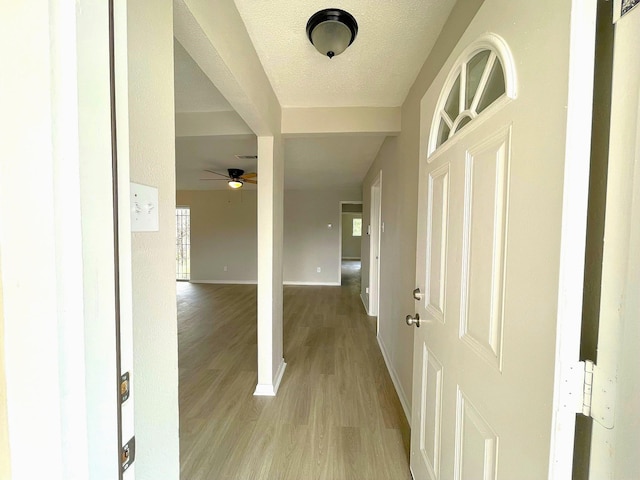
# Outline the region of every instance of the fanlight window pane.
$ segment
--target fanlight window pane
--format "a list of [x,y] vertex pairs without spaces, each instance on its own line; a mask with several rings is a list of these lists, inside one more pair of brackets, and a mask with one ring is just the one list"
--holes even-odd
[[460,76],[459,74],[455,81],[447,99],[444,107],[445,111],[451,120],[455,120],[458,115],[460,111]]
[[438,134],[437,142],[437,146],[439,146],[447,140],[449,136],[450,130],[449,126],[447,124],[444,120],[445,119],[441,119]]
[[504,69],[498,53],[489,47],[479,50],[474,50],[470,57],[462,58],[452,71],[451,75],[455,78],[448,91],[444,90],[438,108],[438,117],[432,126],[431,137],[435,141],[435,149],[438,148],[476,118],[480,113],[506,93],[507,80],[504,76]]
[[477,112],[480,113],[505,93],[505,85],[503,69],[500,61],[496,58],[483,93],[477,107]]
[[455,131],[457,132],[458,131],[471,121],[471,118],[467,116],[463,118],[462,119],[456,127]]
[[467,62],[466,77],[465,108],[466,109],[470,108],[479,85],[490,54],[490,50],[483,50],[475,55],[472,59]]

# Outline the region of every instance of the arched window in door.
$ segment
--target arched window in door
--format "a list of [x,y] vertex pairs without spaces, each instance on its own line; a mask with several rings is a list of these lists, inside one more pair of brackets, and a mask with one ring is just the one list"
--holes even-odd
[[516,92],[515,70],[509,50],[504,40],[494,34],[488,34],[474,43],[461,54],[451,71],[440,95],[432,124],[428,151],[429,155],[473,121],[492,105],[497,105],[515,98]]

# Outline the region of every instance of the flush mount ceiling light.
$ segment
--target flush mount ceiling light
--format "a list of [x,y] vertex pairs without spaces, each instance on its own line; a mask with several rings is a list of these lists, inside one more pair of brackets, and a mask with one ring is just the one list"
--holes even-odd
[[357,34],[358,28],[357,22],[353,16],[347,12],[339,9],[326,9],[317,12],[311,16],[307,24],[306,29],[307,35],[310,41],[320,53],[331,58],[343,52],[355,39]]

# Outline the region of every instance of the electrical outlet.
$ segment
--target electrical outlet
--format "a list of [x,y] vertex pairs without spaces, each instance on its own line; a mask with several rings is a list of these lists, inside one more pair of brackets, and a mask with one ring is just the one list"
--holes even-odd
[[226,272],[228,271],[228,267],[226,265],[223,267],[223,271]]
[[321,267],[317,267],[317,273],[321,273]]

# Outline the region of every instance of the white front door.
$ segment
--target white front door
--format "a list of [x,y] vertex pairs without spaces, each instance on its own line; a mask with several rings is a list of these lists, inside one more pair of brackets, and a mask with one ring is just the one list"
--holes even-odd
[[593,61],[595,2],[576,2],[486,0],[421,103],[423,140],[420,161],[416,284],[420,290],[415,305],[421,324],[415,328],[412,411],[411,467],[415,480],[434,479],[517,479],[570,478],[576,393],[563,386],[578,358],[586,218]]
[[[640,55],[638,51],[638,39],[640,35],[640,4],[617,20],[615,32],[611,121],[605,223],[601,299],[597,354],[591,415],[594,419],[590,460],[590,478],[606,480],[639,478],[640,464],[638,457],[640,450],[640,363],[638,353],[640,349],[640,297],[638,293],[640,289]],[[616,7],[625,11],[632,2],[623,2]]]

